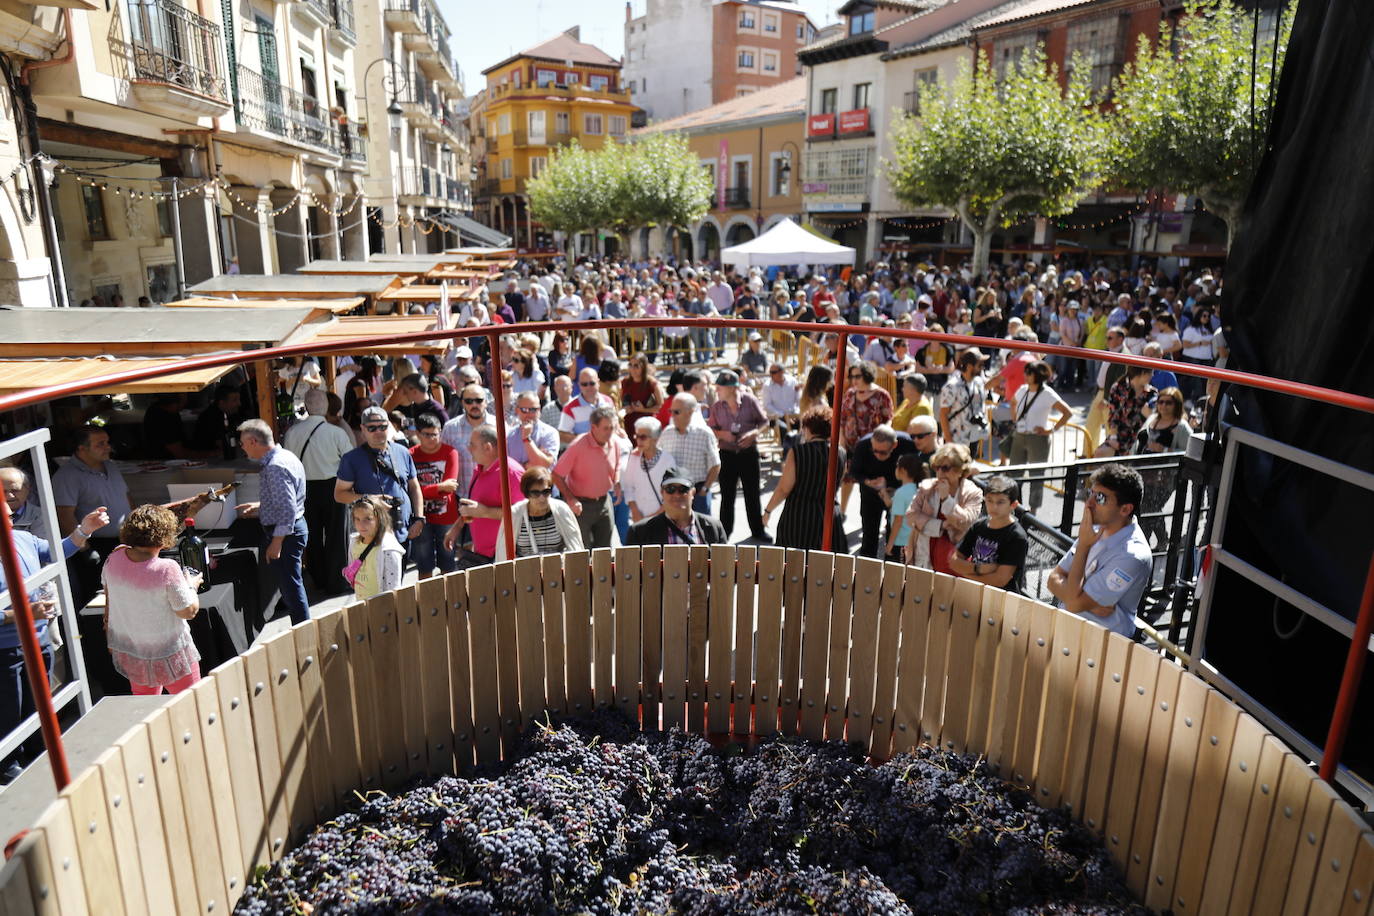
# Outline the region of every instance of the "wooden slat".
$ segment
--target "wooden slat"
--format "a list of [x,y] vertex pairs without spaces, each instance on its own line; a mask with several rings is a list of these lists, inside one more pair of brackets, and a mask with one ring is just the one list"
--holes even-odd
[[837,555],[834,559],[831,595],[825,700],[825,736],[831,740],[843,740],[845,735],[849,670],[848,666],[853,616],[855,577],[855,557],[847,555]]
[[310,781],[307,738],[301,697],[298,664],[292,631],[286,630],[266,642],[268,666],[267,693],[271,693],[271,704],[276,730],[277,747],[281,764],[280,788],[288,821],[288,845],[304,836],[315,822],[313,791]]
[[[237,901],[251,875],[251,869],[245,859],[240,841],[233,781],[223,763],[228,759],[227,741],[221,709],[218,677],[201,680],[191,692],[195,699],[195,713],[199,726],[209,784],[211,804],[228,897],[231,902]],[[323,769],[327,761],[321,760],[316,765]]]
[[210,757],[222,760],[222,769],[228,778],[232,795],[241,860],[240,873],[245,884],[253,866],[270,861],[270,848],[257,762],[257,748],[246,690],[243,657],[237,657],[214,670],[214,685],[218,700],[220,725],[224,747],[222,757]]
[[402,664],[394,593],[389,592],[373,597],[367,602],[369,621],[369,648],[375,681],[374,703],[376,714],[378,756],[382,786],[392,791],[405,782],[408,772],[408,758],[405,741],[405,713],[397,672]]
[[986,754],[989,746],[988,731],[994,708],[1001,699],[995,695],[996,669],[1003,609],[1008,593],[1000,588],[987,587],[982,589],[971,671],[968,728],[966,746],[969,753]]
[[801,735],[812,740],[824,739],[824,705],[826,701],[830,614],[835,556],[830,554],[813,551],[807,554],[806,581],[806,606],[803,631],[802,656]]
[[546,706],[550,709],[562,713],[567,711],[569,698],[566,665],[566,655],[564,635],[564,582],[562,559],[556,555],[547,555],[541,559],[543,592],[542,601],[542,615],[544,627],[543,642],[545,652],[544,669],[546,688]]
[[664,547],[663,622],[663,728],[685,727],[684,715],[687,687],[687,656],[686,652],[690,565],[689,548],[683,544]]
[[[1220,813],[1199,902],[1192,910],[1203,913],[1226,913],[1233,899],[1232,886],[1236,887],[1235,897],[1244,896],[1247,911],[1267,833],[1281,767],[1288,750],[1254,718],[1242,714],[1238,723]],[[1248,764],[1244,771],[1239,768],[1241,761]]]
[[870,755],[880,761],[889,759],[896,703],[897,668],[901,627],[901,618],[905,571],[903,565],[889,562],[884,564],[881,585],[882,592],[878,614],[874,688],[873,719],[869,744]]
[[967,749],[975,647],[980,627],[983,585],[974,581],[960,578],[955,581],[951,597],[950,620],[950,639],[946,673],[946,698],[940,737],[941,747],[961,754]]
[[1366,833],[1360,839],[1345,892],[1339,912],[1340,916],[1367,916],[1371,911],[1371,901],[1374,901],[1374,833]]
[[1041,738],[1034,771],[1037,802],[1048,807],[1057,807],[1063,795],[1065,761],[1070,747],[1077,737],[1071,734],[1076,681],[1082,666],[1082,642],[1085,629],[1094,626],[1075,614],[1060,612],[1054,615],[1054,628],[1048,664]]
[[[1109,631],[1099,626],[1090,625],[1085,621],[1081,633],[1079,658],[1080,662],[1075,683],[1072,721],[1070,725],[1071,739],[1066,757],[1060,799],[1078,818],[1082,816],[1083,798],[1087,780],[1088,763],[1096,738],[1099,697],[1103,682],[1104,659]],[[1106,734],[1105,741],[1114,741],[1115,711],[1111,715],[1113,730]]]
[[492,565],[474,567],[466,572],[466,602],[470,632],[472,713],[477,764],[496,763],[501,757],[501,712],[498,685],[498,651],[495,603],[492,599],[495,588],[495,575]]
[[87,902],[91,912],[113,916],[125,913],[126,901],[120,891],[122,873],[116,860],[115,848],[118,837],[112,835],[106,797],[98,768],[89,768],[74,778],[64,791],[75,830],[74,840],[80,863],[81,877],[87,893]]
[[412,779],[426,774],[429,768],[421,663],[422,626],[417,597],[417,586],[411,585],[394,591],[398,650],[402,661],[397,672],[402,713],[405,759],[404,767],[408,778]]
[[[33,882],[42,887],[50,887],[57,902],[56,912],[64,916],[84,916],[88,913],[100,913],[88,907],[85,884],[68,799],[59,797],[43,811],[32,831],[40,842],[34,849],[34,857],[42,856],[47,861],[42,867],[45,878]],[[189,856],[183,847],[179,857],[181,867],[190,870]],[[196,906],[193,887],[190,906]],[[31,880],[35,877],[31,870]]]
[[416,598],[420,622],[421,643],[419,665],[428,774],[434,776],[456,773],[453,741],[452,688],[449,677],[450,652],[449,639],[450,622],[446,578],[435,576],[417,583]]
[[930,570],[910,566],[906,569],[900,620],[900,645],[897,664],[896,702],[891,751],[893,755],[915,748],[921,741],[922,708],[925,696],[924,681],[933,575]]
[[[1107,799],[1105,830],[1108,851],[1123,871],[1128,860],[1138,794],[1150,744],[1150,726],[1161,665],[1159,656],[1138,644],[1132,644],[1127,673],[1122,677],[1126,687],[1123,698],[1117,746],[1113,767],[1110,795]],[[1162,755],[1157,753],[1150,765],[1162,766]]]
[[[106,750],[93,764],[98,770],[104,792],[108,830],[106,841],[111,847],[115,856],[118,875],[117,885],[126,911],[132,914],[151,912],[144,884],[142,869],[143,845],[136,829],[129,781],[125,770],[122,748],[117,745]],[[152,838],[149,844],[161,846],[163,842],[161,836]],[[16,907],[0,907],[0,911],[13,912]],[[0,887],[6,883],[0,876]],[[165,862],[165,846],[162,851]]]
[[[1128,885],[1143,895],[1145,882],[1148,878],[1149,860],[1159,816],[1165,779],[1169,772],[1171,739],[1180,695],[1180,688],[1183,679],[1181,669],[1167,661],[1161,663],[1157,680],[1148,741],[1135,808],[1126,872]],[[1205,702],[1205,693],[1191,677],[1185,687],[1191,699],[1189,704],[1200,716]],[[1123,846],[1128,840],[1123,836]]]
[[[1086,827],[1105,837],[1112,779],[1116,765],[1118,744],[1124,749],[1135,741],[1134,737],[1121,739],[1123,705],[1131,684],[1129,668],[1134,643],[1119,634],[1107,633],[1096,715],[1094,719],[1092,746],[1087,769],[1080,815]],[[1137,746],[1128,752],[1140,753],[1141,747]]]
[[703,732],[706,727],[704,706],[706,697],[706,652],[709,627],[709,566],[710,548],[703,546],[690,546],[689,552],[690,588],[687,624],[687,730],[696,733]]
[[707,731],[711,734],[724,734],[729,731],[732,693],[736,556],[734,548],[728,545],[715,545],[710,548],[709,591],[707,649]]
[[591,676],[592,654],[591,624],[592,620],[590,554],[584,551],[565,554],[563,558],[564,570],[563,582],[564,598],[564,628],[566,656],[568,711],[575,714],[589,712],[594,708]]
[[[198,869],[196,858],[190,854],[191,846],[187,823],[187,805],[177,771],[177,759],[173,743],[170,721],[162,709],[145,719],[151,756],[149,780],[155,780],[168,858],[167,865],[172,878],[172,888],[177,911],[184,913],[199,912],[202,898],[209,899],[223,891],[216,891],[216,883],[209,877],[218,871],[213,861]],[[286,845],[285,834],[273,839],[279,855]],[[267,709],[270,717],[270,690],[263,690],[269,698]],[[64,898],[62,908],[65,913],[68,907]],[[275,730],[275,724],[269,721],[268,728]],[[286,809],[287,802],[283,800],[281,808]]]
[[[1256,831],[1253,838],[1248,821],[1230,912],[1239,915],[1264,912],[1275,913],[1280,911],[1287,892],[1292,862],[1299,841],[1309,790],[1314,780],[1311,771],[1302,759],[1290,753],[1283,753],[1276,793],[1271,806],[1267,832]],[[1242,884],[1242,876],[1252,876],[1249,884]],[[1254,838],[1262,839],[1262,844],[1258,846],[1251,844]],[[1262,756],[1270,753],[1268,739]]]
[[[1286,916],[1295,916],[1306,913],[1317,873],[1322,866],[1321,853],[1332,818],[1333,810],[1338,810],[1341,805],[1338,793],[1326,782],[1313,778],[1308,788],[1307,804],[1292,860],[1286,892],[1281,909],[1270,910],[1266,897],[1256,896],[1256,913],[1281,912]],[[1271,867],[1280,864],[1271,860]]]
[[[491,567],[494,574],[494,588],[488,602],[494,604],[498,690],[500,714],[500,730],[503,757],[513,757],[517,745],[521,727],[519,695],[519,663],[517,629],[514,607],[514,572],[512,562],[502,562]],[[485,596],[478,594],[477,603],[481,605]]]
[[781,687],[782,608],[784,567],[786,555],[782,548],[764,547],[758,550],[758,598],[755,677],[756,706],[754,721],[754,733],[761,736],[772,735],[778,731],[779,692]]
[[787,550],[782,580],[783,588],[782,658],[779,704],[780,731],[785,735],[797,735],[799,729],[802,651],[802,635],[806,603],[806,552],[798,550]]
[[471,619],[467,588],[468,582],[466,572],[455,572],[444,577],[448,608],[449,683],[453,724],[453,745],[456,769],[461,776],[472,766],[477,742],[475,722],[474,658],[470,650],[471,638]]
[[291,629],[294,636],[306,751],[305,763],[314,801],[314,823],[326,821],[336,811],[332,776],[329,763],[330,751],[327,722],[325,718],[319,658],[317,625],[312,619]]
[[1339,911],[1344,902],[1347,886],[1352,877],[1352,866],[1362,841],[1370,835],[1362,818],[1345,803],[1336,803],[1333,807],[1326,835],[1318,861],[1316,875],[1307,907],[1299,912],[1318,914],[1333,914]]
[[[149,729],[144,724],[130,731],[116,744],[121,756],[128,792],[127,799],[137,841],[139,863],[148,913],[170,913],[175,911],[181,883],[190,880],[190,874],[172,876],[168,848],[168,836],[164,828],[163,815],[151,750]],[[264,846],[263,861],[267,860],[267,850]],[[258,776],[254,772],[251,776],[255,782]]]
[[[1202,720],[1190,803],[1177,861],[1172,904],[1181,914],[1200,912],[1203,884],[1210,866],[1209,856],[1222,829],[1228,829],[1230,856],[1224,856],[1220,867],[1232,870],[1234,863],[1235,837],[1239,835],[1258,763],[1262,736],[1257,730],[1248,734],[1239,731],[1240,709],[1218,692],[1208,693],[1206,712]],[[1239,817],[1226,824],[1220,819],[1226,813],[1224,803],[1228,798],[1239,810]],[[1227,793],[1233,782],[1238,788]]]
[[[24,871],[24,880],[32,891],[29,897],[34,911],[39,916],[60,916],[62,910],[48,847],[47,834],[35,825],[20,842],[15,849],[11,863]],[[10,883],[19,885],[19,880]],[[84,894],[81,902],[84,906]],[[164,912],[175,912],[169,909]]]
[[1206,715],[1213,703],[1209,698],[1210,689],[1197,677],[1185,674],[1181,679],[1173,721],[1162,792],[1156,814],[1152,816],[1142,813],[1137,822],[1138,829],[1147,819],[1154,821],[1154,834],[1149,845],[1133,846],[1132,865],[1138,850],[1145,860],[1142,871],[1147,888],[1146,903],[1160,909],[1170,906],[1186,824],[1191,810],[1205,818],[1210,803],[1192,794],[1203,789],[1219,794],[1222,782],[1212,766],[1210,778],[1206,769],[1199,773],[1199,747],[1204,731],[1217,734],[1219,748],[1224,741],[1226,752],[1208,756],[1213,760],[1225,760],[1234,731],[1234,719],[1208,724]]
[[641,673],[642,721],[644,730],[659,729],[661,721],[663,655],[663,580],[662,548],[654,546],[641,548]]
[[613,702],[614,612],[613,599],[615,586],[612,580],[612,555],[610,549],[600,548],[591,552],[592,574],[592,631],[593,691],[597,708],[609,708]]
[[1029,602],[1019,595],[1009,595],[1004,599],[1002,624],[998,644],[994,692],[997,699],[989,723],[987,758],[990,769],[1005,779],[1010,777],[1015,749],[1031,624],[1031,608]]
[[0,912],[7,916],[38,916],[40,906],[44,907],[44,911],[55,910],[55,905],[48,908],[37,894],[30,881],[25,859],[17,846],[15,857],[7,862],[0,863]]
[[344,608],[344,626],[348,649],[344,660],[349,668],[353,701],[357,753],[357,765],[360,776],[361,790],[365,792],[381,787],[382,761],[379,744],[379,731],[377,695],[379,691],[377,675],[370,644],[371,623],[369,605],[359,601]]
[[922,704],[922,724],[921,739],[930,744],[938,743],[943,726],[947,659],[954,584],[954,577],[936,573],[933,578],[929,623],[926,646],[924,694]]
[[[873,727],[876,666],[879,614],[883,599],[882,586],[883,564],[875,559],[861,558],[856,561],[853,594],[853,605],[849,654],[848,722],[844,736],[847,741],[869,745]],[[841,704],[841,712],[846,708]]]
[[641,639],[641,549],[621,547],[615,551],[613,682],[613,701],[616,708],[633,721],[639,721],[642,648]]
[[[328,760],[320,766],[327,771],[336,805],[353,797],[352,793],[362,787],[359,761],[357,728],[352,674],[349,662],[349,634],[345,612],[338,608],[315,618],[320,682],[324,702],[325,724],[328,736]],[[226,702],[222,696],[221,704],[222,710]]]
[[1029,640],[1027,648],[1020,707],[1010,775],[1011,781],[1021,785],[1033,785],[1035,780],[1036,750],[1040,736],[1049,658],[1053,639],[1055,611],[1039,602],[1030,605]]
[[522,730],[533,720],[541,718],[546,708],[546,686],[544,678],[545,655],[543,641],[544,625],[542,611],[542,560],[538,557],[527,557],[516,560],[513,565],[515,597],[513,605],[505,605],[504,613],[514,615],[518,652],[518,667],[520,722]]
[[734,669],[733,684],[732,733],[740,735],[752,734],[752,708],[754,700],[754,678],[756,613],[755,606],[757,567],[756,547],[740,546],[736,548],[736,583],[734,631],[735,637],[733,661]]

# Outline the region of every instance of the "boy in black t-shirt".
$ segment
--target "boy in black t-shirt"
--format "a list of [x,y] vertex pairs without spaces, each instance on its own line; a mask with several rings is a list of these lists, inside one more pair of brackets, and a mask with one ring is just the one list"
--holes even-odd
[[1013,514],[1019,502],[1019,484],[1009,477],[998,475],[989,480],[984,496],[984,504],[987,514],[972,525],[949,560],[950,567],[957,575],[1024,595],[1024,568],[1030,541]]

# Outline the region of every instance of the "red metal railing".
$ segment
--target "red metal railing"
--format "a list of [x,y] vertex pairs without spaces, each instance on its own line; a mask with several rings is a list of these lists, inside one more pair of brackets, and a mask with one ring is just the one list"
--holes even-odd
[[[514,556],[514,533],[510,518],[512,502],[509,481],[504,471],[507,459],[504,393],[497,358],[501,334],[678,326],[783,331],[808,334],[820,332],[840,335],[836,352],[835,394],[832,410],[832,441],[839,442],[845,382],[847,334],[858,334],[1029,352],[1152,368],[1292,395],[1374,414],[1374,398],[1313,385],[1231,370],[1112,352],[1008,339],[996,339],[901,329],[751,319],[679,317],[565,322],[536,322],[471,329],[398,333],[331,341],[327,350],[309,342],[272,348],[191,357],[174,364],[124,370],[90,379],[39,387],[0,398],[1,412],[93,390],[176,373],[323,352],[338,353],[365,352],[369,346],[479,337],[487,337],[490,357],[490,384],[495,401],[501,481],[502,517],[508,554]],[[14,601],[26,666],[59,792],[70,780],[59,728],[8,518],[0,523],[0,556]],[[1353,712],[1369,635],[1374,625],[1374,560],[1372,556],[1366,586],[1321,765],[1322,778],[1329,780],[1335,771]],[[832,544],[838,449],[830,448],[823,546],[828,551]]]

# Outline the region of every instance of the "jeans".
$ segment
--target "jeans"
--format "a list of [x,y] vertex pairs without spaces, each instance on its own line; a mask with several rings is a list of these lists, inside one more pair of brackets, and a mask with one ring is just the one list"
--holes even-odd
[[613,501],[614,523],[621,544],[625,544],[630,524],[630,510],[622,492],[621,498]]
[[[1013,436],[1009,458],[1012,465],[1033,464],[1041,464],[1048,461],[1050,446],[1050,435],[1016,432]],[[1028,481],[1023,483],[1021,497],[1023,502],[1028,503],[1033,513],[1043,503],[1043,483],[1039,481]],[[1041,476],[1044,472],[1036,472],[1036,476]]]
[[346,530],[347,508],[334,499],[335,478],[306,481],[305,519],[308,530],[314,533],[306,546],[305,565],[309,570],[315,587],[326,594],[342,594],[352,591],[340,573],[347,562],[347,548],[348,540]]
[[692,328],[691,337],[696,354],[695,358],[697,362],[703,362],[707,360],[710,352],[714,347],[714,342],[715,329],[707,328]]
[[699,490],[695,491],[692,500],[692,507],[693,511],[705,514],[710,514],[712,502],[712,495],[709,488],[698,484]]
[[743,489],[746,516],[752,536],[759,538],[766,533],[762,520],[760,501],[760,460],[758,447],[750,447],[736,451],[721,450],[719,480],[722,496],[719,517],[727,538],[732,535],[735,511],[735,499],[737,486]]
[[[6,736],[36,710],[26,675],[22,648],[16,647],[0,648],[0,736]],[[42,750],[41,739],[36,732],[16,751],[11,759],[22,766],[36,757]],[[42,651],[45,667],[50,673],[53,659],[51,649],[44,645]]]
[[[304,622],[309,619],[309,605],[306,595],[302,575],[302,559],[308,539],[308,531],[304,518],[296,519],[292,532],[284,538],[279,559],[268,561],[268,566],[276,576],[282,603],[288,611],[293,624]],[[268,530],[264,529],[265,542],[270,543],[272,536]]]
[[888,509],[879,493],[860,481],[861,546],[858,554],[864,557],[879,558],[885,544],[883,537],[883,524],[888,514]]
[[454,553],[444,546],[444,538],[450,526],[426,521],[423,529],[419,535],[409,543],[410,560],[414,563],[421,578],[426,578],[433,574],[436,564],[442,574],[457,570],[457,559]]

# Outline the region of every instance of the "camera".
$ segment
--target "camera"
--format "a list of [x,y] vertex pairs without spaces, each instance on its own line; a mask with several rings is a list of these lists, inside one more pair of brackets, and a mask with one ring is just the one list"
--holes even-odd
[[393,532],[403,532],[406,528],[403,513],[403,506],[406,501],[395,497],[387,496],[382,496],[383,500],[386,502],[389,511],[391,526]]

